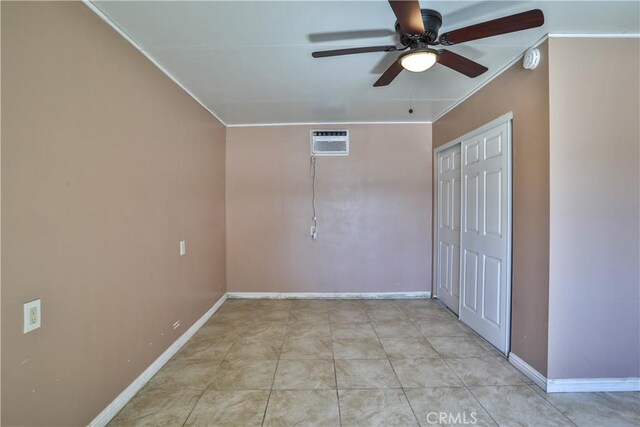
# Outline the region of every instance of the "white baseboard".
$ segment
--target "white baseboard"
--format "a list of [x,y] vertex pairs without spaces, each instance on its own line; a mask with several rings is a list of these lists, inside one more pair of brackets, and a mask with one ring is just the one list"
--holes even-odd
[[589,378],[567,379],[547,379],[547,393],[576,392],[619,392],[640,391],[640,377],[632,377],[628,378]]
[[587,378],[565,379],[548,379],[541,374],[515,354],[509,353],[509,362],[540,387],[548,393],[579,392],[611,392],[640,391],[640,377],[620,378]]
[[431,298],[431,292],[375,292],[353,293],[340,293],[290,292],[228,292],[226,296],[230,299],[406,299]]
[[513,353],[510,353],[508,359],[511,364],[541,388],[546,391],[547,389],[547,378],[519,357]]
[[213,306],[184,333],[144,371],[122,392],[97,416],[88,424],[92,427],[99,427],[106,426],[108,423],[135,395],[169,360],[204,324],[219,308],[227,300],[227,294],[224,294]]
[[228,298],[243,299],[310,299],[314,298],[337,299],[398,299],[431,298],[431,292],[383,292],[361,293],[284,293],[268,292],[264,293],[244,292],[230,292],[225,294],[200,318],[146,369],[100,413],[90,423],[90,427],[101,427],[106,425],[135,395],[203,325],[220,307]]

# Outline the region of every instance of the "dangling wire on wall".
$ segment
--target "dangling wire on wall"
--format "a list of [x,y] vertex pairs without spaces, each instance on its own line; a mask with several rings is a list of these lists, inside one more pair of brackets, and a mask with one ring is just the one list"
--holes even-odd
[[316,195],[316,175],[317,171],[316,162],[316,157],[313,153],[310,158],[310,164],[309,177],[312,181],[312,224],[310,234],[312,239],[315,240],[317,239],[317,222],[315,201]]

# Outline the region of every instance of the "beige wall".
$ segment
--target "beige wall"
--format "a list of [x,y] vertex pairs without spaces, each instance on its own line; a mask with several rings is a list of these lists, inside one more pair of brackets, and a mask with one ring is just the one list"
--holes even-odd
[[543,374],[547,371],[547,335],[549,252],[549,116],[548,91],[549,85],[547,51],[547,43],[539,47],[542,53],[541,65],[534,71],[523,70],[520,61],[433,124],[433,144],[435,148],[463,135],[508,112],[513,111],[513,222],[512,317],[511,351]]
[[[225,292],[225,128],[81,3],[2,3],[2,425],[86,425]],[[37,298],[42,298],[42,329],[22,335],[22,303]],[[178,241],[187,240],[187,256],[178,257]],[[181,319],[182,326],[174,331],[171,323]]]
[[310,126],[282,126],[227,129],[227,275],[228,291],[274,292],[366,292],[431,291],[431,125],[352,125],[347,127],[350,132],[350,155],[346,157],[320,157],[317,161],[317,197],[318,241],[312,241],[309,236],[311,221],[311,181],[309,177]]
[[[541,46],[544,61],[536,71],[525,71],[517,64],[432,125],[351,125],[351,156],[318,159],[317,207],[319,240],[309,239],[311,183],[309,179],[309,126],[285,126],[226,129],[81,3],[2,3],[2,304],[2,425],[81,425],[89,422],[226,291],[275,292],[382,292],[431,291],[432,149],[510,111],[514,112],[514,175],[512,351],[549,378],[639,376],[640,368],[639,303],[640,167],[639,40],[617,40],[613,50],[610,41],[557,39]],[[41,297],[44,327],[30,334],[22,335],[22,303]],[[178,240],[187,240],[187,257],[178,257]],[[183,325],[175,331],[170,326],[178,319]]]
[[568,39],[550,39],[551,183],[551,242],[549,336],[549,378],[603,378],[640,376],[640,278],[639,273],[640,247],[640,127],[640,39]]

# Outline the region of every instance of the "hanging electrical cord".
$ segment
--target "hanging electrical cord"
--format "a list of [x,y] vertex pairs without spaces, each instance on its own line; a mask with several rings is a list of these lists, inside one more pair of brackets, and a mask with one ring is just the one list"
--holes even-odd
[[309,177],[312,181],[312,224],[310,234],[312,239],[315,240],[317,239],[317,226],[316,207],[315,203],[316,195],[316,175],[317,171],[316,162],[316,157],[313,153],[310,158],[310,164]]

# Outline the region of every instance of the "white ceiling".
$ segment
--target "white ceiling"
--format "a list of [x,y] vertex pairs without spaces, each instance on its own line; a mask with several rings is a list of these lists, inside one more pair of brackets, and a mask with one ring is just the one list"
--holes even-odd
[[[387,1],[238,1],[226,2],[92,1],[100,10],[170,74],[228,125],[287,123],[358,122],[431,122],[503,68],[548,33],[581,34],[640,34],[640,1],[421,1],[421,7],[439,10],[443,16],[442,32],[534,8],[543,9],[547,21],[543,27],[467,43],[450,49],[488,67],[489,71],[474,80],[439,65],[421,74],[404,72],[388,87],[372,88],[377,78],[396,57],[397,53],[376,53],[317,59],[311,57],[311,51],[349,47],[395,44],[395,36],[311,43],[309,36],[315,33],[376,29],[393,29],[395,18]],[[414,110],[413,115],[408,113],[410,99]]]

